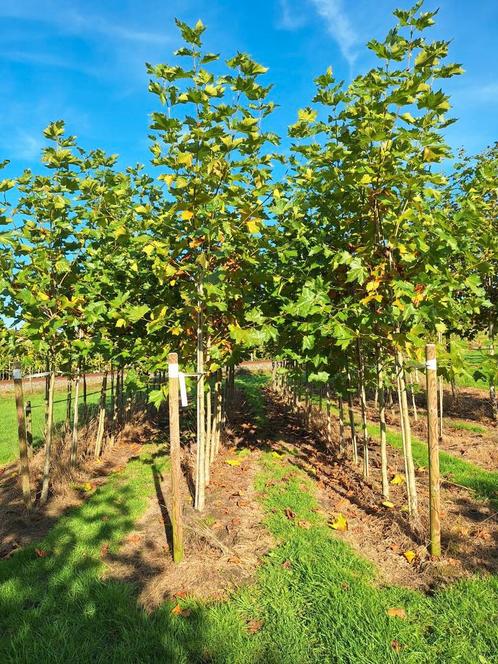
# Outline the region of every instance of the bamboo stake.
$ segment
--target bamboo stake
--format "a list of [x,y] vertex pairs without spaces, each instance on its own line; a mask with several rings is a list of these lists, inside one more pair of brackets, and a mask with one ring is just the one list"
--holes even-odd
[[440,501],[439,447],[437,429],[437,372],[436,349],[435,344],[426,344],[426,375],[427,397],[427,417],[429,460],[429,498],[431,554],[437,558],[441,555]]
[[27,510],[30,510],[32,502],[31,495],[31,489],[27,439],[26,428],[21,367],[20,363],[16,361],[13,366],[14,389],[18,424],[18,432],[21,480],[24,504]]
[[171,512],[171,517],[173,536],[173,558],[175,563],[180,563],[184,557],[183,538],[183,521],[182,506],[181,483],[181,458],[179,412],[179,401],[178,397],[179,383],[178,375],[179,371],[178,362],[178,355],[175,353],[169,353],[168,360],[169,400],[169,422],[170,444],[171,476],[171,491],[172,495],[171,502],[172,507]]

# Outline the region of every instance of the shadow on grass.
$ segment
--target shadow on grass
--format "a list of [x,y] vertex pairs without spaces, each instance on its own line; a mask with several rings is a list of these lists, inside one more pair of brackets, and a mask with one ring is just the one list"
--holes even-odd
[[[161,465],[148,454],[131,462],[125,471],[114,476],[84,504],[59,520],[45,538],[35,546],[30,546],[0,563],[0,661],[38,664],[60,662],[169,662],[174,663],[224,661],[224,645],[218,642],[216,652],[209,652],[209,629],[204,605],[190,603],[188,618],[173,614],[171,601],[150,615],[137,605],[137,586],[133,584],[103,579],[106,555],[125,564],[135,564],[120,553],[120,545],[145,507],[148,494],[155,489],[160,503],[168,540],[170,535],[170,523],[161,489]],[[150,568],[149,576],[158,571]]]

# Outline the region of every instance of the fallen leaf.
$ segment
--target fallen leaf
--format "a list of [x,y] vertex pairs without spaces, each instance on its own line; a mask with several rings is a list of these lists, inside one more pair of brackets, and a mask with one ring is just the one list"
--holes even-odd
[[404,552],[403,551],[403,555],[408,562],[409,563],[411,564],[414,560],[416,557],[416,553],[412,550],[408,550]]
[[346,518],[342,513],[338,513],[334,520],[330,523],[330,527],[333,529],[340,531],[347,531],[348,529],[348,522]]
[[237,556],[235,555],[228,558],[228,562],[235,564],[239,564],[241,563],[241,559]]
[[387,609],[386,614],[390,617],[396,617],[401,619],[405,619],[407,616],[405,609],[401,607],[393,607]]
[[176,604],[171,610],[172,614],[180,617],[187,617],[191,615],[191,610],[189,609],[183,608],[178,604]]
[[241,460],[235,459],[227,459],[229,460],[225,460],[225,463],[231,466],[240,466],[241,462]]
[[395,485],[400,485],[404,483],[406,481],[405,480],[404,476],[400,474],[397,474],[391,479],[390,484]]
[[101,548],[100,551],[100,557],[102,558],[106,556],[108,554],[109,550],[109,543],[104,543]]
[[136,543],[140,542],[142,538],[140,537],[142,536],[137,533],[133,533],[135,534],[131,534],[127,537],[127,541],[131,543]]
[[284,512],[286,517],[289,519],[294,519],[296,515],[290,508],[285,508]]
[[252,634],[256,633],[257,632],[261,629],[263,625],[263,620],[254,619],[250,620],[247,624],[247,631]]
[[271,454],[272,457],[277,459],[281,458],[285,456],[285,453],[279,453],[275,451],[274,450]]
[[392,640],[391,643],[391,647],[395,652],[399,653],[403,649],[403,645],[401,644],[396,640]]
[[290,560],[286,560],[281,564],[282,568],[287,569],[291,569],[292,565],[292,563]]
[[386,500],[382,502],[382,505],[387,508],[394,508],[395,506],[395,505],[392,501]]
[[310,529],[312,525],[309,521],[305,520],[302,520],[298,521],[298,526],[305,529]]
[[178,598],[183,598],[187,596],[187,592],[185,591],[178,591],[174,593],[173,592],[173,597]]
[[38,558],[43,558],[48,556],[48,552],[46,550],[38,548],[35,548],[35,552]]

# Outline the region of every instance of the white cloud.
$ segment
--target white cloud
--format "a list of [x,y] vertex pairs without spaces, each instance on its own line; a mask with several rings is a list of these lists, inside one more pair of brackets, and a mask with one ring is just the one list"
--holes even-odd
[[18,130],[11,134],[5,135],[4,140],[0,140],[0,150],[11,159],[17,159],[27,161],[38,161],[40,157],[41,151],[44,145],[44,142],[41,135],[32,134],[24,130]]
[[[304,3],[300,0],[279,0],[280,14],[279,27],[289,30],[296,30],[304,26],[308,20],[311,8],[322,19],[326,30],[338,45],[341,53],[351,69],[355,63],[357,56],[357,51],[360,40],[343,6],[342,0],[308,0]],[[303,5],[307,6],[308,12],[303,12]]]
[[292,6],[290,0],[279,0],[280,13],[279,26],[280,27],[286,30],[296,30],[302,27],[306,22],[306,17]]
[[319,16],[324,19],[327,30],[337,43],[343,56],[351,68],[354,64],[357,56],[357,50],[359,39],[342,4],[342,0],[309,0],[315,8]]

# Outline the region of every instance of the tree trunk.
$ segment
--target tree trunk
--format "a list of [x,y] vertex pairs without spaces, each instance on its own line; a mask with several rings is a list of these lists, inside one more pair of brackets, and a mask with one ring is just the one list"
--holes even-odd
[[378,383],[377,392],[378,390],[378,401],[380,428],[380,442],[381,464],[382,488],[382,494],[384,499],[389,499],[389,493],[388,466],[387,443],[387,429],[385,413],[385,391],[383,373],[382,367],[380,361],[378,361],[377,369]]
[[[498,421],[498,407],[494,375],[494,367],[492,366],[491,370],[492,372],[490,376],[489,383],[489,389],[490,401],[493,421]],[[494,322],[492,318],[492,314],[490,314],[489,327],[489,355],[493,358],[495,354],[494,335]]]
[[358,371],[358,375],[360,390],[360,397],[362,421],[363,445],[363,476],[367,479],[369,476],[369,452],[368,443],[369,441],[367,423],[367,411],[365,385],[365,376],[363,360],[360,342],[357,338],[357,351]]
[[204,387],[205,383],[204,376],[204,360],[203,317],[202,304],[203,292],[202,281],[198,285],[198,293],[199,297],[197,319],[197,439],[196,472],[195,509],[201,511],[204,509],[205,501],[205,413],[204,406],[205,402]]
[[348,409],[350,429],[351,433],[352,453],[352,459],[354,464],[357,465],[358,464],[358,460],[357,439],[355,426],[353,404],[353,400],[351,378],[350,370],[348,368],[347,372],[348,394]]
[[71,446],[70,465],[74,467],[77,461],[78,435],[79,402],[80,368],[79,370],[79,366],[77,372],[75,379],[75,389],[73,409],[72,441]]
[[45,443],[45,459],[43,472],[42,489],[40,499],[40,504],[44,505],[48,501],[48,496],[50,480],[51,458],[53,431],[53,409],[55,382],[55,371],[51,367],[48,391],[46,432]]
[[106,401],[107,379],[107,369],[104,373],[102,382],[98,418],[98,424],[95,445],[95,456],[96,458],[100,457],[102,451],[105,428],[106,410]]
[[405,441],[406,475],[409,513],[411,518],[416,518],[418,513],[415,473],[412,450],[411,429],[409,417],[407,395],[402,352],[397,352],[397,360],[399,373],[400,405],[401,417],[403,421],[403,426]]

